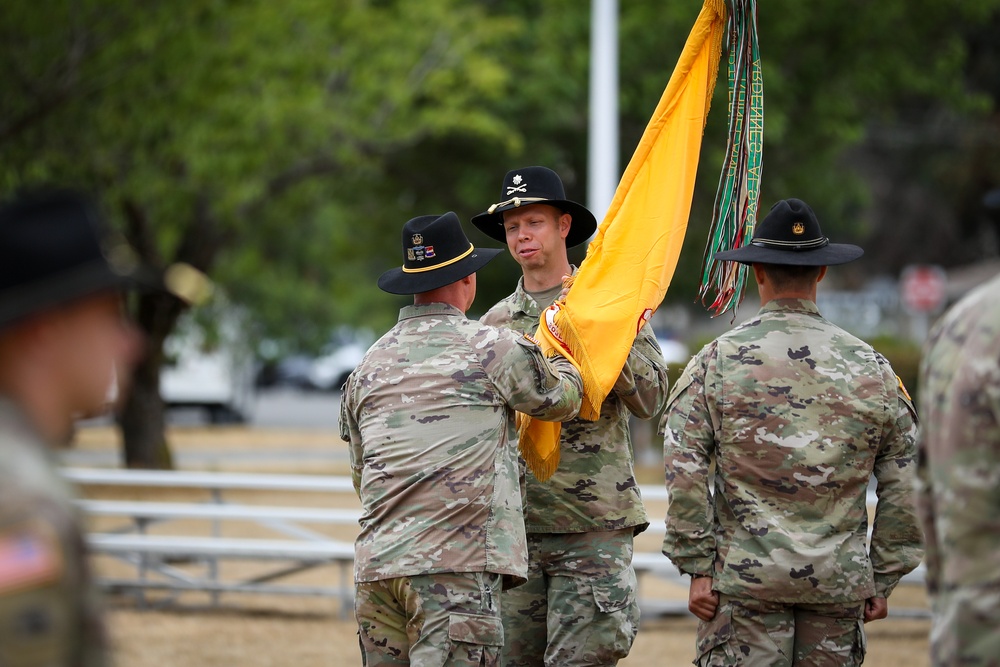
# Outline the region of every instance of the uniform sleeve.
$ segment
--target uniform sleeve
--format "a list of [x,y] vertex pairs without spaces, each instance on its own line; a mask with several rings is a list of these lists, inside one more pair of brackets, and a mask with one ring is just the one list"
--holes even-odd
[[929,593],[933,596],[937,591],[940,578],[940,547],[936,527],[936,517],[931,490],[930,470],[928,466],[925,445],[921,436],[918,446],[917,456],[916,491],[917,512],[923,529],[925,546],[925,559],[927,570],[925,581]]
[[558,356],[547,359],[532,337],[508,330],[484,326],[471,341],[485,371],[503,400],[513,409],[544,421],[561,422],[571,420],[578,415],[582,402],[582,380],[577,370],[565,358]]
[[877,481],[877,503],[870,547],[870,557],[874,573],[876,597],[888,597],[901,578],[918,566],[923,556],[923,539],[916,512],[914,493],[915,482],[917,421],[916,412],[901,385],[896,389],[897,380],[894,375],[891,380],[896,395],[889,426],[885,433],[875,461],[874,473]]
[[96,590],[90,581],[84,554],[83,538],[73,518],[44,497],[21,497],[26,502],[9,504],[9,493],[5,498],[6,506],[0,508],[0,620],[0,662],[6,667],[41,667],[72,664],[84,667],[105,667],[108,663],[107,643]]
[[666,486],[669,498],[663,553],[685,574],[712,574],[716,554],[716,546],[713,530],[715,519],[709,488],[709,467],[715,455],[716,444],[710,403],[706,393],[707,361],[713,353],[715,346],[709,345],[690,362],[670,394],[661,424],[661,430],[664,436],[664,457]]
[[640,331],[630,351],[624,367],[612,390],[621,399],[632,414],[641,419],[650,419],[662,411],[668,388],[667,366],[651,328],[646,324]]
[[355,489],[360,498],[361,478],[363,467],[363,455],[361,435],[352,405],[354,377],[352,373],[345,385],[342,394],[339,425],[341,438],[348,443],[349,449],[352,480]]

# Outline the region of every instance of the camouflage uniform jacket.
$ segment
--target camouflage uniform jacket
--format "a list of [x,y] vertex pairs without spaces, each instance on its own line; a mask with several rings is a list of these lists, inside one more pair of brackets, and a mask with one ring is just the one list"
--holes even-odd
[[918,471],[919,507],[927,541],[928,586],[932,592],[946,596],[949,592],[962,587],[998,590],[1000,583],[1000,304],[1000,276],[970,294],[951,310],[930,334],[922,363],[920,403],[924,417]]
[[[637,534],[648,526],[648,520],[634,474],[634,456],[629,431],[629,412],[643,419],[650,419],[662,409],[667,387],[667,367],[651,329],[646,325],[637,337],[618,382],[601,407],[601,417],[595,422],[575,419],[562,423],[560,462],[555,474],[545,482],[540,482],[531,474],[526,475],[525,527],[529,533],[571,533],[616,530],[633,526]],[[539,304],[524,290],[522,277],[514,293],[491,308],[482,319],[484,323],[533,334],[537,328],[540,311],[551,304]]]
[[[916,417],[913,407],[887,361],[870,346],[822,318],[811,300],[771,300],[755,318],[708,344],[692,359],[671,393],[664,419],[666,483],[670,499],[663,551],[684,573],[713,575],[715,590],[735,596],[787,603],[822,604],[859,601],[874,596],[888,596],[901,577],[919,564],[922,555],[921,536],[912,498]],[[877,480],[878,500],[870,549],[866,547],[866,490],[873,472]],[[715,461],[714,496],[709,493],[709,465]]]
[[402,308],[398,324],[373,345],[347,382],[342,403],[341,434],[349,443],[354,482],[362,502],[361,532],[356,543],[355,575],[358,582],[440,573],[486,572],[504,575],[508,585],[524,582],[527,557],[516,448],[513,443],[515,409],[551,421],[575,416],[581,406],[581,381],[578,372],[562,356],[547,361],[536,344],[527,337],[469,320],[457,309],[442,303]]
[[6,400],[0,399],[0,666],[95,667],[108,664],[107,651],[96,589],[89,572],[80,525],[69,485],[57,472],[48,445],[37,433],[20,410]]

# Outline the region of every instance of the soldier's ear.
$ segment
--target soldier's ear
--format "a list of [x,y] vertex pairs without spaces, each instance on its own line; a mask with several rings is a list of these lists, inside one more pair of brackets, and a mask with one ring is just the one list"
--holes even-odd
[[570,230],[572,221],[572,216],[568,213],[563,213],[558,217],[558,222],[561,239],[566,239]]
[[817,277],[816,282],[820,284],[827,274],[828,268],[827,266],[821,266]]

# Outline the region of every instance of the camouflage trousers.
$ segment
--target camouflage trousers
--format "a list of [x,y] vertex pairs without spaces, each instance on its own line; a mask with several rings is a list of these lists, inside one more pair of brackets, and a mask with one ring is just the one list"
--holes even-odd
[[502,663],[507,667],[552,666],[569,667],[614,665],[629,652],[638,629],[639,611],[636,599],[636,575],[631,565],[633,550],[633,529],[615,531],[566,534],[528,534],[529,570],[527,583],[503,593],[502,613],[505,633]]
[[931,654],[933,667],[1000,667],[1000,586],[992,586],[963,588],[939,594],[933,600],[934,618],[931,633]]
[[411,665],[415,667],[457,667],[498,666],[504,633],[499,614],[501,575],[486,573],[445,573],[356,583],[355,613],[359,628],[359,637],[364,665],[368,667]]
[[720,594],[720,603],[715,617],[710,622],[699,622],[695,665],[702,667],[718,667],[736,665],[762,665],[770,667],[853,667],[863,663],[866,647],[863,620],[864,602],[833,604],[791,604],[771,602]]

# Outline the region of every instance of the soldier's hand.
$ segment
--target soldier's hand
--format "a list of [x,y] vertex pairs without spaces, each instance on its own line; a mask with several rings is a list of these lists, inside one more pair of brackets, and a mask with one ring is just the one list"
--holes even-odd
[[719,594],[712,590],[713,577],[692,577],[689,592],[689,611],[703,621],[710,621],[715,615],[719,602]]
[[573,281],[573,276],[568,274],[562,277],[562,289],[559,294],[557,298],[558,301],[565,302],[565,300]]
[[882,597],[873,597],[866,600],[864,614],[864,621],[865,623],[886,618],[888,611],[888,606],[887,599]]

